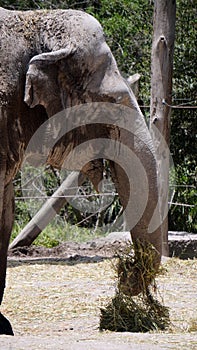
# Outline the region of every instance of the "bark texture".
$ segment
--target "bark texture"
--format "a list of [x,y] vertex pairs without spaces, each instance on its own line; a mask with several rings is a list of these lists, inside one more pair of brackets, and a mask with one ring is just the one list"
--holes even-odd
[[160,208],[162,223],[162,230],[163,246],[162,251],[164,255],[168,256],[169,252],[168,245],[168,220],[167,216],[168,210],[168,187],[169,165],[169,151],[170,129],[170,109],[168,105],[171,105],[172,95],[172,83],[173,61],[173,57],[175,34],[176,0],[156,0],[154,7],[153,41],[152,46],[151,71],[151,100],[150,123],[150,128],[155,149],[157,162],[160,202]]

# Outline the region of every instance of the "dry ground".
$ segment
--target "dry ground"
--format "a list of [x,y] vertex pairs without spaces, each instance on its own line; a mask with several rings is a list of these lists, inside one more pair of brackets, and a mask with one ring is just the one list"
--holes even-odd
[[37,257],[21,257],[21,251],[19,256],[10,257],[9,262],[6,293],[2,307],[2,312],[11,320],[15,333],[15,337],[0,336],[0,350],[36,350],[40,349],[45,350],[76,350],[90,349],[105,350],[148,349],[152,350],[161,349],[186,349],[191,350],[197,348],[197,260],[181,260],[176,258],[168,259],[164,264],[166,272],[158,278],[159,291],[164,300],[164,304],[170,308],[171,326],[167,331],[142,334],[138,333],[123,333],[99,332],[99,308],[104,305],[114,292],[115,284],[114,272],[112,266],[112,259],[103,258],[104,253],[100,250],[100,254],[96,251],[86,251],[83,246],[76,256],[76,251],[71,249],[67,257],[58,259],[54,257],[39,257],[39,253],[27,255],[37,255]]

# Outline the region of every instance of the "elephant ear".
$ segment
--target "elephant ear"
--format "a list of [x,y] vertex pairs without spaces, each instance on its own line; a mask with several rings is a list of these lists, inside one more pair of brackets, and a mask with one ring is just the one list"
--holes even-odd
[[26,78],[25,91],[24,101],[32,108],[39,104],[43,105],[46,109],[50,98],[51,103],[57,96],[59,91],[58,80],[58,67],[61,61],[67,59],[77,50],[70,45],[69,45],[64,49],[40,54],[35,56],[30,60],[28,70],[26,74]]

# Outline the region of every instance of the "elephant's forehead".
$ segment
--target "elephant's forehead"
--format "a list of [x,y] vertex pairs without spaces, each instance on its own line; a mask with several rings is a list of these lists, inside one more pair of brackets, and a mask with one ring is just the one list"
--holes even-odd
[[104,40],[104,36],[102,28],[98,21],[93,17],[85,12],[74,10],[54,10],[24,11],[11,11],[0,8],[0,24],[3,25],[12,36],[23,37],[29,41],[40,41],[44,40],[56,50],[60,49],[66,43],[70,40],[75,40],[78,45],[86,41],[89,42],[89,47],[93,43]]
[[[98,21],[94,18],[86,13],[81,11],[71,10],[50,10],[28,11],[11,11],[0,8],[0,45],[3,49],[4,55],[1,54],[1,59],[0,76],[2,77],[1,90],[5,91],[10,89],[16,85],[19,77],[19,73],[23,68],[20,63],[23,62],[23,66],[27,65],[33,53],[38,54],[44,52],[54,51],[65,48],[70,44],[78,48],[76,58],[85,60],[86,63],[92,64],[93,57],[97,57],[97,62],[103,54],[110,51],[106,44],[102,28]],[[9,85],[7,82],[9,74]]]
[[41,39],[49,45],[49,49],[54,50],[60,49],[65,46],[70,42],[78,47],[82,47],[85,51],[86,46],[90,51],[90,49],[99,45],[105,40],[102,28],[96,19],[84,12],[72,10],[67,10],[63,11],[54,11],[42,15],[41,20],[40,27]]

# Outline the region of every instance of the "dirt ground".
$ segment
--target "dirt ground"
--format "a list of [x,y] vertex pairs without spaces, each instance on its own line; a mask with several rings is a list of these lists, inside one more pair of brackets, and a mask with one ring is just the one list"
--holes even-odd
[[9,253],[9,257],[6,292],[1,312],[11,321],[16,337],[0,336],[0,349],[5,350],[46,350],[78,350],[89,349],[106,350],[148,349],[152,350],[167,349],[188,349],[192,350],[197,348],[197,260],[181,260],[177,258],[166,259],[163,263],[165,272],[157,279],[160,295],[163,299],[165,305],[169,307],[171,322],[169,329],[163,332],[137,333],[130,333],[100,332],[98,328],[100,307],[105,305],[114,294],[116,283],[113,270],[114,252],[124,246],[124,242],[115,241],[111,242],[95,241],[88,243],[80,244],[69,242],[53,249],[39,248],[22,248]]

